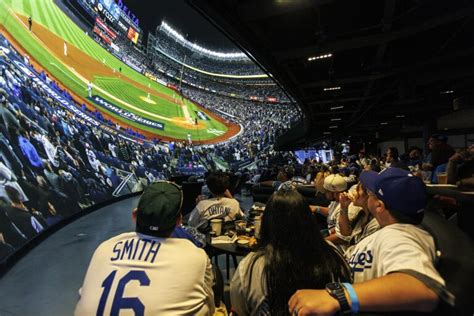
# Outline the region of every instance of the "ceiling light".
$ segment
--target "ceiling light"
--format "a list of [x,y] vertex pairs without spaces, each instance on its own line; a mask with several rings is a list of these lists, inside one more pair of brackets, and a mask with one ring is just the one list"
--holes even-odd
[[338,128],[338,126],[329,126],[329,129],[333,129]]
[[333,122],[336,121],[340,121],[343,119],[339,118],[334,118],[330,120]]
[[406,116],[404,115],[396,115],[396,118],[403,118]]
[[388,122],[381,122],[380,125],[388,125]]
[[343,106],[334,106],[336,107],[331,107],[330,110],[335,110],[342,109],[345,107]]
[[317,56],[312,56],[308,58],[308,61],[312,61],[320,59],[326,59],[332,57],[332,55],[330,52],[329,54],[325,54]]
[[327,135],[331,134],[331,132],[325,132],[322,134]]
[[339,86],[334,86],[336,87],[332,87],[324,88],[324,91],[330,91],[339,90],[342,88]]
[[440,94],[451,94],[455,92],[452,90],[448,90],[440,92]]

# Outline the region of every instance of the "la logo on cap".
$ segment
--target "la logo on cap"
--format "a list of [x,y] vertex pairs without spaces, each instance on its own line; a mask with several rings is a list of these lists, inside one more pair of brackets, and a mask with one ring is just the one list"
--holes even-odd
[[149,230],[154,231],[158,231],[159,229],[159,227],[157,226],[149,226]]

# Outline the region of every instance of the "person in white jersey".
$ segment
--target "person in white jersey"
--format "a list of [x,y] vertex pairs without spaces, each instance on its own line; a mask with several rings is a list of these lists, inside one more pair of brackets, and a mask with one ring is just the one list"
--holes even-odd
[[239,203],[236,199],[233,198],[228,189],[230,187],[228,175],[221,171],[210,173],[206,180],[206,184],[213,196],[212,198],[199,201],[195,208],[191,213],[189,218],[188,225],[192,226],[203,232],[207,230],[211,219],[223,219],[223,222],[230,222],[243,216]]
[[136,231],[119,235],[104,242],[97,248],[90,262],[80,293],[80,298],[75,310],[75,315],[160,315],[213,315],[215,308],[214,304],[212,267],[206,253],[185,239],[169,238],[176,225],[181,222],[181,210],[183,198],[181,189],[173,183],[163,181],[154,183],[146,188],[139,201],[138,206],[133,212],[136,223]]
[[421,179],[413,176],[407,171],[397,168],[388,168],[381,172],[364,171],[359,179],[369,192],[368,205],[369,210],[381,226],[380,230],[365,238],[357,244],[349,260],[354,279],[354,284],[328,284],[326,290],[299,290],[289,300],[289,311],[294,315],[331,315],[340,311],[342,314],[361,311],[415,311],[430,312],[436,308],[440,297],[446,297],[445,282],[434,266],[436,255],[434,241],[431,235],[417,226],[422,220],[426,203],[426,188]]

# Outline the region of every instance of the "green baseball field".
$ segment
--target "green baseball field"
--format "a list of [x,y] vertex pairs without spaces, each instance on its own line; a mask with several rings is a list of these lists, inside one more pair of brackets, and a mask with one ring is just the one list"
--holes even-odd
[[[239,127],[220,118],[181,96],[173,90],[137,72],[105,50],[83,31],[50,0],[0,0],[0,31],[19,49],[29,55],[32,60],[69,90],[81,102],[85,102],[90,106],[99,110],[108,118],[139,131],[149,137],[158,137],[168,139],[188,139],[188,133],[192,138],[193,142],[210,143],[222,141],[238,133]],[[104,102],[124,112],[129,112],[145,120],[133,120],[104,105]],[[153,124],[144,124],[143,121],[162,123],[163,129],[155,128]],[[32,16],[33,23],[31,33],[28,29],[27,17]],[[87,86],[91,81],[93,98],[89,99]],[[204,113],[207,119],[197,116],[197,112]]]

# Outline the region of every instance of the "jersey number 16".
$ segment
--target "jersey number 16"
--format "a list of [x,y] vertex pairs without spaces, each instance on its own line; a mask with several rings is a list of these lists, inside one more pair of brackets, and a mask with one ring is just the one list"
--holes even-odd
[[[145,307],[138,297],[123,297],[124,291],[127,284],[131,281],[138,281],[141,286],[150,286],[150,280],[144,270],[132,270],[119,280],[115,293],[110,314],[112,316],[118,316],[121,309],[132,309],[136,316],[144,316]],[[97,311],[97,316],[103,316],[107,300],[117,271],[113,270],[102,283],[102,287],[104,288]]]

